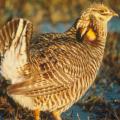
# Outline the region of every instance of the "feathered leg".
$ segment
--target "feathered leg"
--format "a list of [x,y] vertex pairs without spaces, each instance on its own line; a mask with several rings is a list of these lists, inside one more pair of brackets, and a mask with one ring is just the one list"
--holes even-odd
[[40,120],[40,109],[36,109],[35,111],[34,109],[34,116],[35,120]]
[[60,113],[55,111],[53,112],[52,113],[52,114],[55,120],[62,120],[60,116]]

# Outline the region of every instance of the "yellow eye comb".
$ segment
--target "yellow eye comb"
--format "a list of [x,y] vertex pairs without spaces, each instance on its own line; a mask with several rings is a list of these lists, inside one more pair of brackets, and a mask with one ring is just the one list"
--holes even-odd
[[90,28],[86,34],[87,38],[91,41],[94,41],[96,39],[96,35],[94,31],[92,31],[94,30]]

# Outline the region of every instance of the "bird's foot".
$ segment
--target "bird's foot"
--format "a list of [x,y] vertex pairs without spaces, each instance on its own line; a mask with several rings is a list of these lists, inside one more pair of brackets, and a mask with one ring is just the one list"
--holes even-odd
[[34,116],[35,120],[40,120],[40,109],[36,109],[35,111],[34,109]]
[[55,111],[53,112],[52,113],[52,114],[54,118],[54,120],[62,120],[60,116],[60,113]]

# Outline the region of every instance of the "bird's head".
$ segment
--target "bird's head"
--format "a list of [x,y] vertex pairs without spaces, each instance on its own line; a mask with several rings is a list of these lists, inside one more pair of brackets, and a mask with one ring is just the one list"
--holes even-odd
[[[118,14],[113,11],[113,10],[102,4],[92,4],[92,5],[82,12],[81,16],[77,21],[76,27],[77,29],[81,29],[81,33],[80,31],[81,36],[84,36],[85,33],[88,32],[88,37],[89,35],[91,39],[95,39],[96,37],[93,32],[97,32],[96,29],[99,28],[97,29],[103,28],[101,29],[107,28],[107,24],[110,19],[114,16],[118,16]],[[94,35],[93,36],[93,37],[90,36]]]
[[103,4],[94,4],[92,5],[88,8],[85,10],[84,11],[81,16],[80,19],[89,20],[93,19],[98,21],[102,23],[106,23],[114,16],[118,16],[118,14],[111,9],[106,6]]
[[102,22],[106,23],[107,22],[114,16],[118,16],[118,14],[113,11],[113,10],[102,4],[96,4],[92,5],[89,9],[89,13],[90,11],[89,16],[90,17],[94,16],[92,17],[99,21]]

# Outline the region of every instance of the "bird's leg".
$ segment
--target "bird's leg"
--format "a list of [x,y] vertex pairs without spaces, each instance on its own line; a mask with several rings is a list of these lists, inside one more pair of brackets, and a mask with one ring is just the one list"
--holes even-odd
[[60,116],[60,114],[57,110],[57,112],[55,111],[53,112],[52,113],[52,114],[55,120],[62,120]]
[[40,120],[40,116],[39,118],[40,114],[40,109],[38,108],[39,109],[35,109],[34,112],[34,116],[35,120]]

